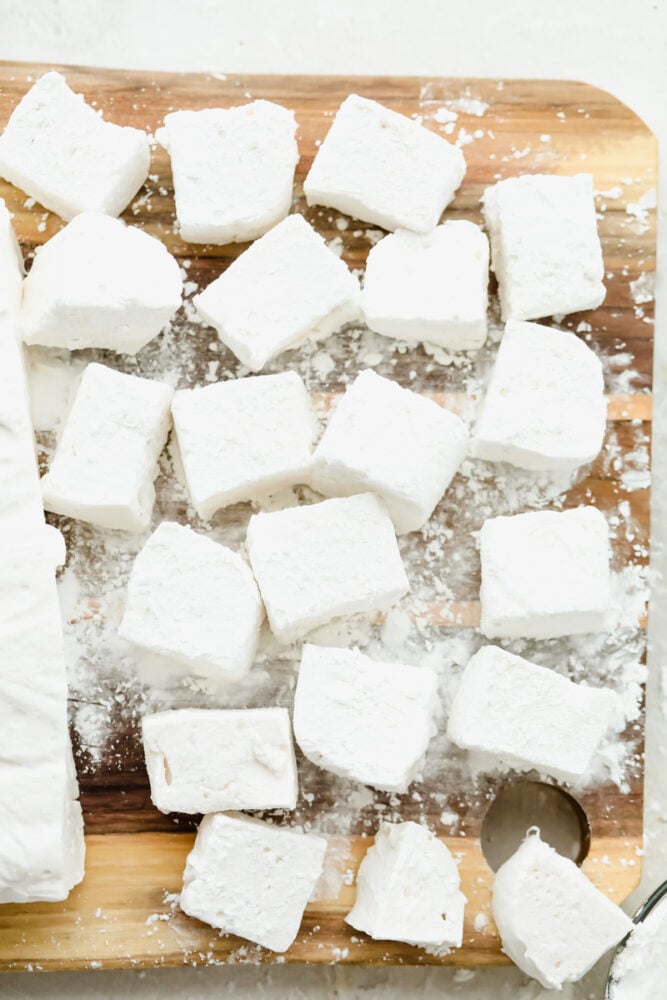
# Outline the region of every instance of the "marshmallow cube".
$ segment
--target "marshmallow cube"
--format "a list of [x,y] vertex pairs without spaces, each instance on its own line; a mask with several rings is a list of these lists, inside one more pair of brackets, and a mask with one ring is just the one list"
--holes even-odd
[[450,203],[465,174],[466,164],[460,149],[418,123],[371,100],[352,94],[341,104],[328,133],[317,153],[303,186],[308,204],[327,206],[388,230],[403,228],[422,233],[429,232],[435,228],[445,207]]
[[597,308],[605,298],[603,256],[597,228],[592,175],[582,174],[568,177],[536,174],[508,178],[486,189],[482,200],[484,217],[491,241],[492,265],[497,277],[503,319],[527,320]]
[[46,208],[69,220],[83,211],[97,211],[116,216],[122,212],[146,180],[150,163],[150,150],[147,134],[135,128],[119,126],[104,120],[94,108],[85,103],[82,95],[73,92],[59,73],[50,71],[38,80],[15,108],[0,139],[0,175],[37,200]]
[[170,424],[170,406],[174,391],[166,384],[118,372],[94,362],[85,369],[75,398],[49,470],[41,481],[45,509],[104,527],[140,532],[149,528],[155,497],[154,482],[159,457],[168,435]]
[[417,530],[427,521],[465,457],[468,441],[468,430],[459,418],[433,401],[404,388],[369,369],[360,373],[339,402],[315,451],[311,480],[314,487],[325,495],[346,496],[366,490],[376,493],[384,502],[399,533]]
[[215,328],[221,341],[252,371],[260,371],[269,360],[286,350],[298,347],[308,341],[326,338],[347,323],[357,319],[360,311],[360,290],[358,282],[341,259],[330,250],[322,239],[301,215],[290,215],[243,252],[227,269],[193,300],[201,317]]

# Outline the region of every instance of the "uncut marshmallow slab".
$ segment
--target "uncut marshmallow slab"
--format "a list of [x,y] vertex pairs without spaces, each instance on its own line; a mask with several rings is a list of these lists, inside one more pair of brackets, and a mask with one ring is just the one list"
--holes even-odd
[[328,648],[305,644],[303,651],[294,702],[294,726],[295,738],[305,756],[315,764],[335,774],[387,791],[404,792],[417,775],[430,740],[435,734],[439,705],[437,676],[433,670],[391,662],[376,662],[355,649]]
[[576,782],[584,777],[598,748],[621,714],[618,696],[610,690],[576,684],[552,670],[535,664],[494,646],[485,646],[474,655],[465,668],[451,706],[447,727],[447,737],[460,747],[485,754],[494,765],[529,770],[533,769],[562,781]]
[[365,493],[342,499],[336,498],[314,504],[254,515],[250,520],[247,533],[247,545],[250,562],[261,592],[272,631],[280,641],[288,642],[337,617],[378,610],[386,610],[408,591],[409,585],[401,559],[392,522],[380,501],[373,494]]
[[398,533],[417,530],[427,521],[465,457],[468,441],[468,430],[459,418],[436,403],[378,375],[371,369],[360,373],[339,402],[315,451],[311,479],[313,487],[325,495],[344,496],[367,490],[376,494],[384,501]]
[[484,522],[480,534],[481,570],[481,633],[490,638],[531,638],[542,639],[603,630],[610,601],[609,539],[607,524],[603,514],[594,507],[580,507],[563,512],[540,511],[490,519]]
[[97,211],[116,216],[120,214],[146,180],[150,163],[150,151],[147,134],[135,128],[119,126],[104,120],[97,111],[85,102],[83,96],[72,91],[59,73],[51,71],[42,76],[26,94],[14,110],[0,139],[0,176],[22,189],[48,209],[69,220],[83,211]]
[[296,938],[306,905],[321,874],[327,843],[323,837],[300,833],[237,814],[214,813],[205,816],[199,827],[194,846],[187,858],[180,904],[184,912],[227,933],[237,935],[276,952],[285,952]]
[[158,459],[168,435],[170,424],[170,406],[174,391],[166,384],[122,373],[93,362],[85,369],[49,470],[41,481],[45,510],[79,519],[102,527],[141,532],[149,527],[155,496],[153,481],[157,474]]
[[103,348],[126,354],[134,354],[160,333],[181,305],[182,281],[179,266],[160,241],[140,230],[100,212],[83,212],[37,251],[31,270],[24,283],[21,317],[22,340],[27,344],[71,349]]
[[299,156],[296,138],[296,122],[292,112],[272,102],[258,100],[246,105],[227,109],[214,108],[197,111],[179,111],[166,115],[164,127],[158,130],[156,138],[170,153],[174,184],[176,211],[182,237],[189,242],[221,244],[254,240],[285,218],[291,206],[294,172]]
[[445,207],[450,203],[465,174],[466,164],[461,150],[414,121],[371,100],[352,94],[341,105],[328,132],[317,153],[303,186],[308,204],[327,206],[388,230],[402,228],[424,233],[435,228]]
[[413,822],[395,824],[384,822],[380,826],[374,842],[363,858],[357,876],[355,904],[344,920],[350,925],[377,940],[401,941],[421,947],[435,948],[460,947],[462,942],[464,913],[466,898],[461,892],[458,867],[447,847],[425,827]]
[[243,252],[227,269],[193,300],[202,318],[215,328],[221,341],[252,371],[260,371],[268,361],[285,350],[298,347],[307,341],[326,338],[345,324],[358,318],[360,309],[360,290],[358,282],[341,259],[336,256],[302,216],[290,215]]
[[503,319],[527,320],[597,308],[605,297],[603,256],[598,232],[591,174],[581,174],[569,177],[537,174],[508,178],[485,190],[482,201],[484,217],[491,241],[492,267],[497,277]]
[[207,520],[220,508],[237,502],[260,499],[272,491],[307,482],[317,426],[309,395],[300,376],[293,371],[278,374],[235,379],[177,392],[171,406],[181,459],[192,503],[200,516]]
[[486,235],[472,222],[449,221],[422,235],[401,229],[383,238],[371,249],[367,260],[362,297],[362,308],[367,325],[374,332],[414,344],[420,342],[450,351],[479,349],[486,341],[489,261],[489,247]]
[[504,461],[529,470],[572,470],[593,460],[601,449],[605,433],[606,407],[602,366],[596,355],[574,334],[527,322],[509,321],[506,327],[473,438],[473,452],[476,457],[492,461]]
[[152,801],[162,812],[207,813],[234,809],[251,810],[256,809],[295,808],[298,794],[297,774],[288,709],[272,707],[268,708],[219,710],[186,708],[144,716],[142,721],[143,743]]
[[611,948],[630,932],[634,926],[630,918],[591,883],[574,862],[558,854],[535,833],[530,833],[516,852],[497,872],[493,886],[493,916],[502,940],[503,950],[526,974],[535,978],[547,989],[560,990],[565,983],[578,981]]

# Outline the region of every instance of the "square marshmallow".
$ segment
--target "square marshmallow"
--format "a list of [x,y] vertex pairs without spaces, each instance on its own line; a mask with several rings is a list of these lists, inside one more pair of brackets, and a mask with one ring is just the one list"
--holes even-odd
[[360,290],[358,282],[341,259],[336,256],[302,216],[290,215],[243,252],[227,269],[193,300],[200,316],[215,328],[221,341],[251,370],[259,372],[270,359],[286,350],[298,347],[307,341],[326,338],[347,323],[358,319],[360,307]]
[[184,912],[229,934],[237,935],[276,952],[285,952],[296,938],[305,908],[321,874],[327,843],[325,839],[312,834],[307,835],[242,815],[216,813],[205,816],[199,827],[194,846],[187,858],[180,904]]
[[593,460],[602,448],[606,423],[606,406],[602,366],[596,355],[574,334],[532,323],[512,321],[507,323],[473,438],[473,452],[476,457],[492,461],[504,461],[529,470],[572,470]]
[[503,319],[527,320],[597,308],[605,298],[603,256],[598,232],[591,174],[581,174],[569,177],[536,174],[509,178],[486,189],[482,200],[484,217],[491,241],[492,265],[497,277]]
[[366,493],[343,499],[333,499],[314,504],[254,515],[248,525],[247,542],[249,558],[263,598],[272,631],[280,641],[289,642],[337,617],[363,612],[386,610],[408,591],[409,585],[401,559],[392,522],[380,501],[373,495]]
[[288,710],[284,708],[270,708],[217,710],[186,708],[144,716],[142,723],[144,752],[153,802],[162,812],[205,813],[234,809],[295,809],[298,793],[297,772]]
[[317,425],[309,395],[301,378],[294,371],[279,374],[236,379],[176,392],[172,406],[173,419],[188,489],[194,507],[202,518],[208,519],[220,508],[237,502],[260,499],[273,491],[308,481],[313,443],[317,432]]
[[168,151],[171,159],[177,217],[183,239],[195,243],[222,244],[255,240],[284,218],[290,210],[295,168],[299,158],[294,114],[281,106],[264,100],[258,100],[243,106],[174,112],[165,116],[165,126],[157,131],[156,138]]
[[610,550],[607,524],[604,515],[596,508],[584,506],[562,512],[540,511],[485,520],[480,532],[481,568],[481,632],[488,638],[529,638],[542,639],[603,630],[610,601]]
[[248,671],[254,659],[263,612],[258,590],[249,567],[241,557],[226,547],[179,524],[164,521],[152,534],[136,558],[129,578],[125,611],[118,631],[121,636],[142,649],[179,666],[183,674],[224,681],[237,679]]
[[339,402],[315,451],[313,458],[312,485],[324,495],[346,496],[366,490],[376,493],[384,502],[399,533],[417,530],[428,520],[466,455],[468,440],[467,428],[459,418],[433,401],[402,387],[369,369],[360,373]]
[[390,662],[376,662],[355,649],[327,648],[305,644],[294,698],[294,731],[297,742],[306,757],[319,766],[335,774],[387,791],[404,792],[417,775],[430,740],[435,734],[439,704],[437,675],[431,669]]
[[41,481],[45,510],[75,518],[104,527],[133,531],[145,531],[150,523],[155,496],[153,482],[157,474],[158,459],[168,435],[170,424],[170,406],[174,391],[166,384],[122,373],[93,362],[86,367],[49,470]]
[[416,122],[371,100],[352,94],[342,103],[328,132],[317,153],[303,186],[308,204],[327,206],[388,230],[402,228],[429,233],[437,224],[444,209],[451,201],[465,174],[466,165],[461,149]]
[[82,95],[73,92],[59,73],[50,71],[38,80],[15,108],[0,139],[0,176],[20,188],[47,208],[67,220],[86,210],[97,211],[116,216],[122,212],[146,180],[150,163],[150,150],[147,134],[135,128],[119,126],[104,120],[98,111],[86,104]]
[[489,262],[489,247],[487,237],[478,226],[465,220],[449,221],[424,235],[400,230],[383,238],[370,250],[367,260],[362,297],[362,308],[368,327],[379,334],[406,341],[412,345],[421,342],[450,351],[479,349],[486,341]]

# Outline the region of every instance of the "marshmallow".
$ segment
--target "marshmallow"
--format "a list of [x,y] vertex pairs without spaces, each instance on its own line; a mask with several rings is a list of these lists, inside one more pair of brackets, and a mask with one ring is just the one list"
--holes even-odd
[[341,105],[326,137],[319,148],[303,186],[308,205],[324,205],[389,230],[404,228],[419,232],[430,232],[437,224],[444,209],[451,201],[465,174],[465,160],[460,149],[416,122],[371,100],[352,94]]
[[59,73],[50,71],[38,80],[15,108],[0,139],[0,176],[20,188],[47,208],[68,221],[82,211],[97,211],[116,216],[122,212],[146,180],[150,163],[150,151],[147,134],[135,128],[123,127],[105,121],[95,109],[85,103],[82,95],[73,92]]
[[535,833],[530,832],[519,849],[496,873],[493,888],[493,916],[502,940],[503,950],[522,971],[538,980],[547,989],[561,989],[564,983],[578,981],[603,955],[629,933],[634,926],[631,919],[594,886],[572,861],[558,854]]
[[326,849],[326,839],[311,834],[305,835],[242,815],[216,813],[205,816],[199,827],[194,846],[187,859],[179,905],[184,912],[227,933],[237,935],[276,952],[285,952],[296,938],[305,908],[321,873]]
[[529,470],[571,470],[592,461],[601,449],[605,432],[606,410],[602,365],[594,353],[574,334],[530,323],[510,321],[507,325],[473,438],[473,452],[476,457],[492,461],[504,461]]
[[332,773],[387,791],[404,792],[417,775],[430,740],[435,734],[439,705],[437,676],[433,670],[398,663],[376,662],[355,649],[327,648],[305,644],[294,698],[294,732],[298,745],[309,760]]
[[260,499],[270,492],[308,481],[312,448],[317,431],[317,425],[308,393],[302,380],[294,371],[279,374],[238,379],[176,392],[172,406],[173,419],[186,480],[193,505],[202,518],[208,519],[220,508],[237,502]]
[[413,344],[421,342],[450,351],[479,349],[486,341],[489,258],[488,239],[480,228],[469,221],[448,221],[425,235],[400,230],[383,238],[370,250],[367,260],[362,298],[362,308],[368,327],[377,333]]
[[254,240],[285,218],[291,207],[294,172],[299,156],[296,138],[296,123],[293,113],[278,105],[264,100],[258,100],[246,105],[227,109],[217,108],[194,111],[178,111],[165,116],[165,126],[157,131],[156,139],[170,152],[177,217],[183,239],[195,243],[222,244]]
[[295,809],[298,791],[296,764],[287,709],[274,707],[236,710],[182,709],[145,716],[142,721],[144,750],[153,803],[163,812],[206,813],[232,809]]
[[247,535],[247,547],[252,568],[260,589],[272,631],[281,642],[288,642],[337,617],[378,610],[386,610],[408,591],[409,585],[400,556],[392,523],[384,507],[373,495],[366,493],[343,499],[333,499],[314,504],[254,515],[250,520]]
[[539,511],[485,520],[480,532],[480,542],[482,577],[481,590],[481,633],[489,638],[529,638],[542,639],[603,630],[610,601],[609,541],[607,524],[603,514],[594,507],[582,507],[561,512]]
[[134,531],[145,531],[150,523],[155,496],[153,482],[157,474],[158,459],[168,435],[170,423],[170,407],[173,390],[166,384],[118,372],[94,362],[85,369],[78,390],[49,470],[42,480],[44,506],[48,511],[80,519],[103,527]]
[[363,858],[358,872],[355,904],[344,919],[349,925],[377,940],[401,941],[425,948],[438,949],[461,946],[466,898],[460,891],[460,880],[458,868],[448,848],[429,830],[413,822],[395,824],[384,822],[380,826],[374,842]]
[[603,257],[597,226],[591,174],[581,174],[569,177],[536,174],[508,178],[485,190],[482,201],[484,218],[490,235],[493,267],[497,277],[503,319],[527,320],[597,308],[605,298]]
[[366,490],[376,493],[384,502],[399,534],[417,530],[428,520],[466,455],[468,432],[460,418],[431,401],[367,369],[360,373],[339,402],[315,451],[311,479],[313,486],[324,495],[346,496]]
[[301,215],[291,215],[272,229],[243,253],[193,301],[202,318],[215,328],[221,341],[252,371],[260,371],[269,360],[288,349],[296,348],[308,341],[326,338],[345,324],[358,319],[360,307],[360,290],[358,282],[341,259],[328,249],[324,241]]

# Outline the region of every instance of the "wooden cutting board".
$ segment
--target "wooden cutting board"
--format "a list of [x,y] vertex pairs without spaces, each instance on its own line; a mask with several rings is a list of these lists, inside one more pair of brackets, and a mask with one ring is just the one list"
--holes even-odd
[[[337,227],[337,212],[306,209],[300,186],[335,109],[348,92],[359,92],[408,115],[422,115],[425,126],[446,131],[456,112],[451,138],[462,138],[469,171],[447,216],[478,220],[481,190],[500,177],[527,172],[592,173],[600,196],[600,226],[607,272],[607,299],[596,312],[566,317],[563,326],[588,332],[587,340],[604,358],[623,357],[628,377],[609,396],[608,442],[620,444],[622,455],[612,463],[608,448],[566,495],[565,507],[591,501],[622,523],[632,520],[635,536],[615,531],[613,568],[647,563],[649,535],[649,489],[633,480],[640,443],[651,437],[652,302],[633,303],[630,283],[655,271],[655,213],[639,199],[656,185],[656,140],[639,118],[612,96],[583,84],[554,81],[513,81],[364,77],[355,78],[170,74],[55,67],[111,120],[153,131],[170,109],[239,105],[251,97],[270,99],[294,109],[299,125],[300,152],[295,203],[328,239],[341,238],[343,256],[351,266],[362,267],[370,244],[362,226]],[[160,816],[150,803],[136,727],[121,723],[98,769],[81,768],[81,791],[87,829],[87,874],[65,904],[0,905],[0,969],[76,969],[90,967],[142,967],[242,960],[275,961],[276,957],[238,939],[224,937],[180,913],[171,896],[179,891],[185,858],[193,839],[191,822]],[[492,874],[480,850],[480,823],[496,786],[491,779],[473,791],[461,786],[450,794],[447,805],[461,816],[454,835],[443,823],[442,805],[429,807],[429,788],[421,788],[421,812],[458,857],[467,906],[463,947],[441,960],[406,945],[372,941],[349,930],[343,920],[355,892],[348,883],[308,907],[300,934],[285,959],[296,962],[499,964],[505,962],[493,924],[478,917],[489,913]],[[642,728],[636,723],[624,734],[636,752],[627,788],[598,787],[579,796],[591,827],[591,845],[583,870],[618,903],[639,883],[642,839]],[[189,277],[206,285],[243,247],[193,247],[173,232],[173,200],[169,162],[162,149],[154,149],[148,198],[139,197],[124,217],[163,240],[173,253],[192,262]],[[399,357],[393,374],[404,382],[415,369],[419,388],[455,404],[463,389],[459,369],[434,366],[421,350]],[[0,193],[15,214],[15,226],[25,253],[57,232],[63,223],[37,206],[27,209],[25,194],[0,181]],[[438,628],[473,628],[478,621],[477,583],[452,601],[434,602],[425,617]],[[51,66],[0,64],[0,128],[31,81]],[[331,846],[352,874],[371,841],[361,820],[349,836],[335,838]],[[312,802],[299,805],[302,822],[330,805],[322,778],[311,779]],[[406,819],[417,815],[413,796],[399,797],[397,808]],[[644,618],[627,634],[642,652]],[[321,387],[325,393],[337,392],[334,383]]]

